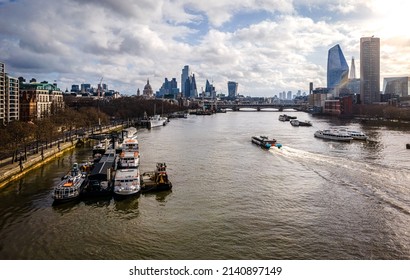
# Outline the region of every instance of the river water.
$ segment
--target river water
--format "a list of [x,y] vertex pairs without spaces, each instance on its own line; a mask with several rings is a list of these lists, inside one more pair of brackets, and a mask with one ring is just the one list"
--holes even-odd
[[[190,259],[194,260],[209,259],[410,259],[410,150],[406,150],[405,144],[410,142],[410,129],[401,127],[370,126],[352,122],[313,117],[303,112],[286,112],[303,120],[312,120],[313,127],[292,127],[289,123],[278,121],[279,112],[264,111],[260,112],[231,112],[209,116],[190,116],[186,119],[174,119],[166,126],[150,130],[140,129],[138,133],[141,153],[141,171],[153,170],[157,162],[166,162],[173,187],[172,191],[153,194],[144,194],[139,197],[118,201],[112,199],[85,201],[52,207],[51,190],[73,163],[87,160],[91,153],[90,148],[79,148],[34,171],[0,191],[0,259]],[[364,131],[372,139],[368,142],[337,143],[315,138],[313,132],[331,126],[342,126]],[[267,135],[276,139],[284,146],[280,149],[263,150],[250,142],[252,135]]]

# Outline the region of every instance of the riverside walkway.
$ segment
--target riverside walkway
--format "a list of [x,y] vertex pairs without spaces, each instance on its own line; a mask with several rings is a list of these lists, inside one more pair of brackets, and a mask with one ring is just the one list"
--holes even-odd
[[[5,159],[0,162],[0,189],[6,186],[10,182],[16,180],[20,178],[30,171],[39,167],[56,158],[60,157],[64,153],[70,150],[75,148],[77,144],[80,139],[76,138],[75,140],[73,139],[66,142],[59,140],[53,143],[50,147],[46,148],[42,148],[40,152],[32,154],[27,155],[25,159],[18,160],[13,162],[12,158]],[[114,130],[118,130],[123,128],[122,124],[115,126],[110,126],[105,128],[100,131],[100,133],[106,133]]]

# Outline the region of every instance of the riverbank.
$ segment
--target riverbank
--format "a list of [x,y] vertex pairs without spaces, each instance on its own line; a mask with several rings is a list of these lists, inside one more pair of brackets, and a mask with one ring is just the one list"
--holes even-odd
[[5,165],[0,168],[0,189],[6,186],[10,182],[16,180],[20,178],[30,171],[39,167],[47,163],[52,160],[61,156],[66,152],[75,148],[76,146],[76,142],[66,142],[54,147],[46,149],[41,153],[30,155],[26,158],[28,159],[21,162],[18,161],[14,163]]
[[[61,156],[65,153],[75,148],[77,144],[81,141],[87,140],[87,138],[82,139],[78,139],[73,141],[61,142],[49,148],[46,148],[40,152],[33,154],[28,155],[25,160],[18,161],[8,164],[3,164],[0,168],[0,189],[4,187],[9,183],[20,178],[29,172]],[[109,127],[101,129],[100,133],[105,133],[118,130],[123,128],[122,124],[117,126]],[[12,159],[6,159],[5,162],[10,162]]]

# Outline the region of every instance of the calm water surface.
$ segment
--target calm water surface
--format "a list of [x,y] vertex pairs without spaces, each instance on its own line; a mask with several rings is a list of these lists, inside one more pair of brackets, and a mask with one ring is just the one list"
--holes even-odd
[[[140,129],[141,171],[154,170],[156,162],[167,162],[169,176],[174,186],[172,191],[146,195],[121,201],[112,199],[85,201],[52,207],[51,190],[73,163],[88,160],[91,148],[78,149],[14,182],[0,191],[0,259],[410,259],[410,151],[405,149],[405,144],[410,142],[410,128],[363,126],[358,123],[316,118],[301,112],[287,112],[303,120],[311,120],[314,127],[293,127],[287,122],[278,121],[279,112],[230,112],[211,116],[191,116],[187,119],[173,119],[167,126],[150,130]],[[373,141],[366,142],[338,143],[313,138],[314,131],[330,126],[344,126],[366,132]],[[263,150],[251,143],[250,138],[254,135],[267,135],[275,138],[283,145],[282,149]]]

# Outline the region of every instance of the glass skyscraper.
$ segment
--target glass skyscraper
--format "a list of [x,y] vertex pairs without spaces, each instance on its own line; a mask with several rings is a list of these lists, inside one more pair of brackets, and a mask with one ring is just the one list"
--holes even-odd
[[360,80],[361,78],[360,89],[361,99],[364,104],[370,104],[380,101],[380,38],[370,37],[364,37],[360,39]]
[[186,64],[182,70],[181,79],[181,88],[182,96],[186,96],[187,95],[189,96],[189,92],[188,95],[186,92],[186,88],[187,88],[185,84],[189,77],[189,66],[187,65]]
[[340,86],[347,82],[348,79],[349,69],[348,65],[341,49],[338,44],[328,50],[327,76],[327,88],[335,88],[340,85]]
[[233,81],[228,81],[228,97],[231,98],[236,98],[236,97],[238,93],[237,94],[238,87],[238,83]]

